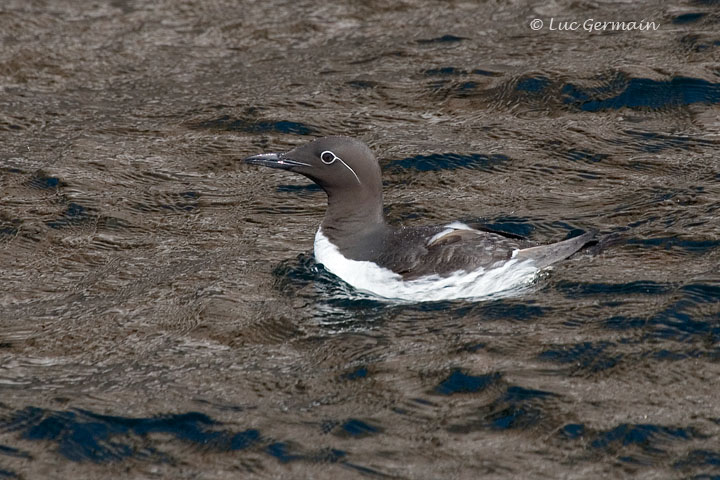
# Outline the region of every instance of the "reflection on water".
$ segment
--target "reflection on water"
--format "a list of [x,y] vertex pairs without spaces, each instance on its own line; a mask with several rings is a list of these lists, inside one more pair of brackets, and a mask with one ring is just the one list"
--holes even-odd
[[[9,0],[0,14],[0,281],[0,478],[290,477],[297,478],[659,477],[714,478],[720,474],[720,403],[716,400],[720,338],[720,165],[717,161],[720,93],[716,2],[692,1],[672,5],[558,3],[544,6],[407,3],[259,3],[167,1],[160,9],[146,2],[112,0],[80,5],[63,0],[47,5]],[[538,277],[523,294],[477,302],[392,303],[355,291],[316,264],[310,251],[326,203],[318,187],[284,172],[247,168],[239,159],[263,151],[284,151],[321,134],[361,137],[376,153],[382,166],[387,219],[413,225],[457,220],[547,244],[593,228],[623,239],[596,255],[580,254]],[[661,27],[655,32],[533,32],[530,20],[655,20]]]

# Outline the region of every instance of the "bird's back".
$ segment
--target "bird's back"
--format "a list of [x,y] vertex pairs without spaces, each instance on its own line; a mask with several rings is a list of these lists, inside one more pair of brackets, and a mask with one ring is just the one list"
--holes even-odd
[[386,233],[385,245],[380,254],[372,260],[380,266],[388,269],[402,276],[404,280],[411,280],[430,275],[447,276],[459,271],[471,272],[480,269],[491,269],[511,259],[514,251],[535,245],[525,240],[507,237],[496,233],[473,229],[458,223],[444,226],[403,227],[392,229]]

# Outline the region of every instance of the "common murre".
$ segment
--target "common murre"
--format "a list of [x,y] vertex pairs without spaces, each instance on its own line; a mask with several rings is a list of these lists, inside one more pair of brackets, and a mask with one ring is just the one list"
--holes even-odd
[[416,301],[430,301],[463,298],[480,298],[527,283],[542,269],[570,256],[595,239],[592,231],[555,244],[541,245],[516,237],[472,228],[459,222],[439,226],[397,227],[389,225],[384,220],[381,172],[378,162],[370,149],[363,143],[355,139],[340,136],[321,138],[284,153],[266,153],[245,158],[246,163],[291,171],[304,175],[321,187],[328,195],[328,209],[315,237],[314,250],[316,261],[353,287],[386,298]]

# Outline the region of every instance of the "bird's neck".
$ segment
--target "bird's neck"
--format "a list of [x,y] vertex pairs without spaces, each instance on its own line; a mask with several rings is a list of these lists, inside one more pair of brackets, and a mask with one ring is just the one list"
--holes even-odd
[[385,225],[382,195],[381,191],[370,192],[366,191],[360,192],[355,191],[351,193],[343,192],[328,193],[328,208],[321,226],[323,231],[330,239],[337,238],[346,238],[362,234],[369,229],[379,228]]

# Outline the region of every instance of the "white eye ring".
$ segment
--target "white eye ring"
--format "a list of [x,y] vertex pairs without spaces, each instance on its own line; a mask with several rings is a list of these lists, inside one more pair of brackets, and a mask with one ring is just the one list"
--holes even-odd
[[[329,165],[333,163],[337,160],[341,159],[331,151],[327,150],[328,151],[323,151],[320,155],[320,159],[324,164]],[[326,160],[326,157],[328,154],[332,156],[331,160]]]

